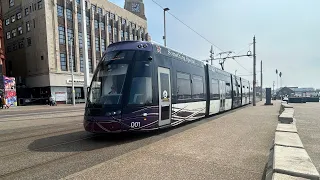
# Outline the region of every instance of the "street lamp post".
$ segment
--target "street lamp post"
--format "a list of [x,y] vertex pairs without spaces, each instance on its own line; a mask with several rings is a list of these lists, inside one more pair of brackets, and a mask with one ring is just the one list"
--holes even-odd
[[165,17],[166,11],[169,11],[171,9],[167,8],[162,9],[164,10],[164,37],[163,35],[164,43],[165,48],[166,46],[166,15]]
[[72,103],[75,107],[75,96],[74,81],[74,71],[73,66],[74,68],[73,56],[72,52],[73,48],[73,37],[71,37],[69,43],[70,41],[70,56],[71,72],[72,88]]

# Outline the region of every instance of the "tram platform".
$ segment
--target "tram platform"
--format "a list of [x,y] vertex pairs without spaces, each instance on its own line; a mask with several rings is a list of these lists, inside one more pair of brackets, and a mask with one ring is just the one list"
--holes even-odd
[[263,179],[263,175],[269,152],[274,135],[278,120],[280,102],[275,101],[273,106],[263,106],[264,102],[260,102],[254,107],[250,105],[244,108],[240,108],[232,112],[222,116],[210,117],[214,119],[195,127],[140,148],[79,172],[66,177],[65,179],[117,179],[144,180],[157,179],[161,180],[184,179],[255,179]]

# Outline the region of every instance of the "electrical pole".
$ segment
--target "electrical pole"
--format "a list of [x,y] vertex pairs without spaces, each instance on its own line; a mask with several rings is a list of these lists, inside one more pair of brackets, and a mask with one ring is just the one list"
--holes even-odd
[[275,81],[273,81],[273,94],[275,94],[275,90],[274,89],[275,85]]
[[211,65],[213,65],[214,54],[213,50],[213,46],[211,45],[210,55]]
[[262,59],[261,62],[261,95],[260,99],[262,102],[263,94],[263,87],[262,89],[263,85],[263,79],[262,66]]
[[70,52],[71,56],[70,54],[71,71],[72,88],[72,103],[75,107],[75,95],[74,80],[74,68],[73,70],[74,64],[73,55],[72,51],[73,53],[73,37],[71,37],[70,40]]
[[256,53],[255,48],[256,40],[254,35],[253,40],[253,106],[256,106]]
[[89,79],[89,70],[88,53],[87,35],[86,17],[86,11],[85,0],[81,0],[82,25],[83,44],[83,50],[84,68],[84,88],[85,102],[86,102],[88,95],[88,88],[90,84]]
[[169,8],[165,8],[163,9],[164,13],[164,37],[163,35],[164,43],[165,48],[166,46],[166,11],[167,11],[171,10]]

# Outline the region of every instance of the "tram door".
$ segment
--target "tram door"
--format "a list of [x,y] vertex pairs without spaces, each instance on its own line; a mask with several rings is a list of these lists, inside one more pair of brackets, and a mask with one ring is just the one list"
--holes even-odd
[[161,126],[166,125],[171,123],[171,86],[170,73],[170,69],[166,68],[158,67],[158,75],[159,101],[159,126]]
[[220,98],[220,111],[224,111],[225,110],[225,106],[226,90],[226,86],[225,81],[223,81],[219,80],[219,84]]

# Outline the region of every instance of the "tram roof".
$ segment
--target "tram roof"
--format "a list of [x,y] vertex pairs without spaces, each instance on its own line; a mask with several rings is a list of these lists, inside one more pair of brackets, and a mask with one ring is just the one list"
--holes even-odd
[[[189,63],[197,65],[201,65],[201,66],[205,64],[204,62],[193,58],[177,51],[170,48],[165,47],[159,44],[154,42],[144,41],[120,41],[109,45],[106,52],[108,52],[118,50],[136,50],[153,51],[154,53],[163,54],[161,55],[171,56],[187,63]],[[209,64],[208,65],[210,70],[227,76],[232,74],[228,72],[220,69]],[[240,77],[236,77],[240,79]],[[245,79],[242,78],[244,81]]]

